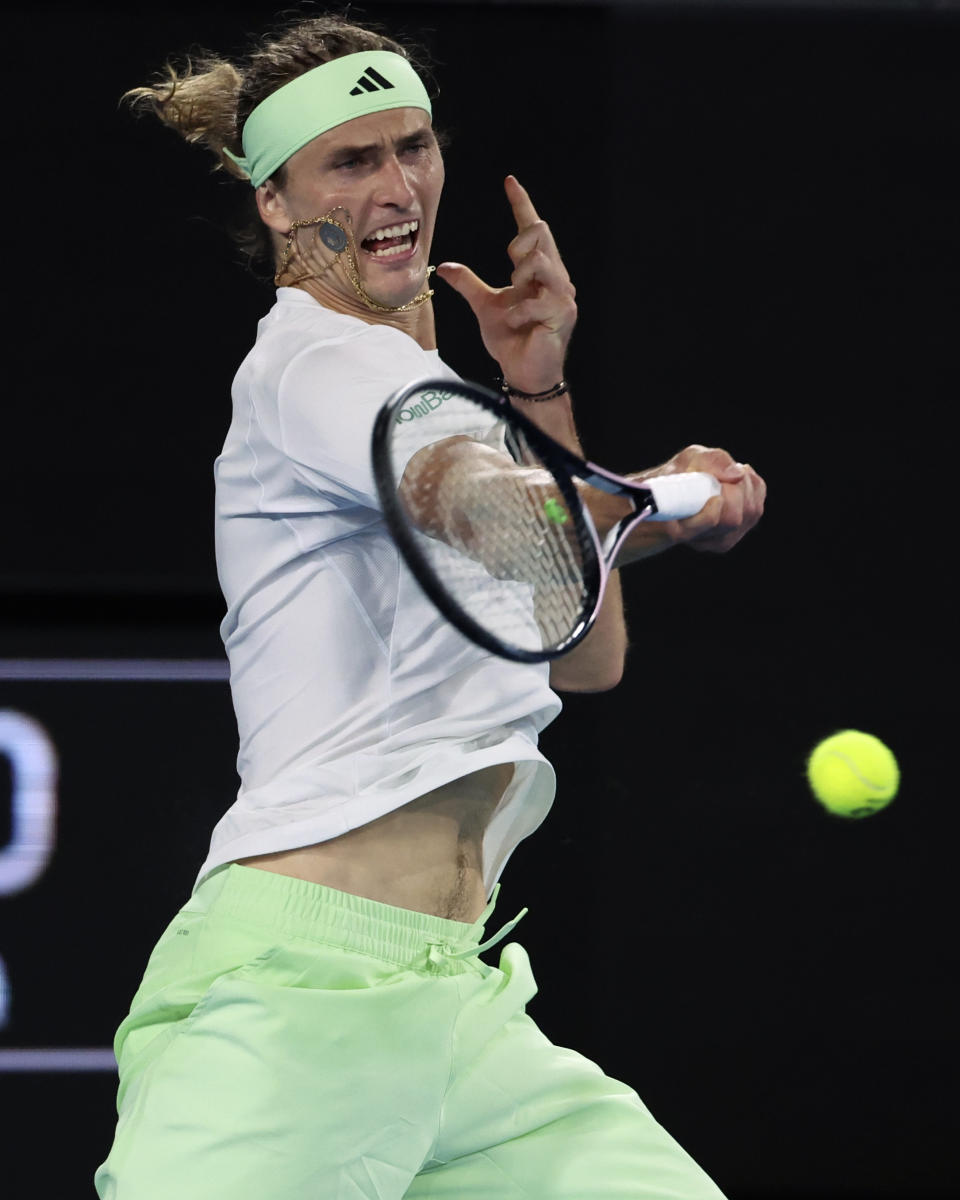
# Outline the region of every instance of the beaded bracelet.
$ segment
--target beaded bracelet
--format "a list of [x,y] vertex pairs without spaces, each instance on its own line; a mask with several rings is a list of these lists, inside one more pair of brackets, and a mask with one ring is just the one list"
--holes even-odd
[[567,383],[563,380],[542,392],[538,393],[527,393],[509,385],[501,376],[499,382],[501,393],[507,396],[534,402],[546,401],[567,393],[568,389]]

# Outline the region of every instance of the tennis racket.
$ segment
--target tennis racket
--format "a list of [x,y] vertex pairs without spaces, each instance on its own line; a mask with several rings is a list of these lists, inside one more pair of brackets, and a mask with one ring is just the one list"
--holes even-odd
[[[372,438],[373,472],[386,524],[415,579],[442,614],[465,636],[494,654],[519,662],[545,662],[571,651],[586,636],[596,618],[609,574],[621,544],[638,522],[681,519],[696,514],[721,485],[707,473],[680,473],[634,482],[586,461],[557,443],[512,407],[506,397],[474,384],[446,378],[411,382],[389,397],[377,415]],[[584,499],[591,488],[628,498],[633,508],[601,540]]]

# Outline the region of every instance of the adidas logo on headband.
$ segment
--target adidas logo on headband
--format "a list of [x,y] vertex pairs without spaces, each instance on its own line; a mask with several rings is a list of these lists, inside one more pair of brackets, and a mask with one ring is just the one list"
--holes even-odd
[[388,89],[393,89],[394,85],[372,67],[368,67],[358,81],[356,86],[348,94],[352,96],[358,96],[367,93]]

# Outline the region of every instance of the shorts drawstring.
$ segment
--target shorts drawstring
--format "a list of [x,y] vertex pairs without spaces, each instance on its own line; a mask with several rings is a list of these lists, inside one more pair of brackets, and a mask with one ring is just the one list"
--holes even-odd
[[[463,950],[455,950],[454,945],[446,942],[428,941],[428,960],[436,966],[445,958],[452,959],[461,959],[475,956],[496,945],[506,937],[529,911],[528,907],[524,907],[513,919],[509,921],[493,936],[479,945],[470,946]],[[490,901],[473,926],[484,926],[495,907],[500,888],[500,882],[495,885]]]

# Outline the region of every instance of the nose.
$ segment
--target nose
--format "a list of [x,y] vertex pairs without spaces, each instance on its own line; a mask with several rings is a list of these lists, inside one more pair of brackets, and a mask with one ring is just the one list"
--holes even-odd
[[390,155],[385,158],[377,175],[374,200],[378,205],[403,209],[410,208],[414,199],[414,191],[407,171],[396,155]]

